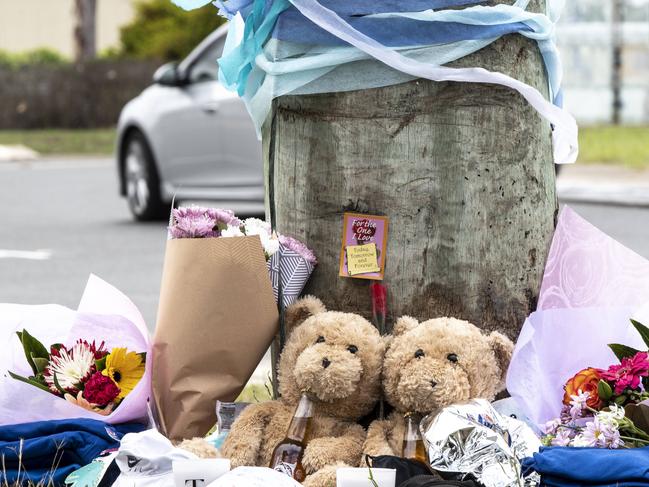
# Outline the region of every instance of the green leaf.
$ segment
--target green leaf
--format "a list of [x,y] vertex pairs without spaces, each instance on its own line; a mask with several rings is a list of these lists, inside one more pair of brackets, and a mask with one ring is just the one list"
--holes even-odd
[[624,358],[634,357],[633,356],[640,351],[625,345],[619,344],[608,344],[609,347],[620,361]]
[[630,320],[632,324],[636,329],[647,346],[649,349],[649,328],[648,328],[641,323],[633,319]]
[[615,398],[614,401],[616,404],[621,405],[625,403],[627,399],[627,396],[625,395],[620,395]]
[[8,371],[8,373],[13,379],[29,384],[47,392],[51,393],[51,392],[47,386],[32,379],[23,377]]
[[43,358],[35,357],[32,354],[32,360],[36,368],[37,369],[36,374],[41,374],[46,368],[49,364],[48,360]]
[[601,400],[605,401],[609,401],[613,394],[613,391],[610,385],[606,381],[602,380],[600,380],[598,384],[598,394]]
[[26,339],[29,344],[31,353],[35,357],[49,359],[50,355],[49,351],[42,343],[27,332],[27,330],[23,330],[22,336],[23,338],[23,342],[24,344]]
[[215,225],[214,229],[220,232],[228,228],[228,225],[225,223],[220,221]]
[[53,381],[56,388],[63,397],[67,393],[60,385],[57,378],[56,373],[53,373]]
[[24,328],[22,332],[16,332],[23,346],[23,348],[27,361],[32,369],[33,373],[37,375],[38,370],[33,360],[33,357],[49,359],[49,353],[42,343],[32,336]]
[[95,364],[98,371],[102,371],[105,370],[106,366],[106,358],[107,356],[104,357],[98,360],[95,360]]

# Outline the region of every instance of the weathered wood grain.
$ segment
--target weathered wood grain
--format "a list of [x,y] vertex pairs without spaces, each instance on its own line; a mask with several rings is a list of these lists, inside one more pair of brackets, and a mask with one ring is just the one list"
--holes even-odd
[[[486,329],[498,329],[515,339],[526,316],[535,309],[546,256],[555,223],[557,205],[550,127],[516,92],[500,86],[418,80],[390,87],[360,91],[278,98],[263,133],[269,201],[268,211],[279,231],[304,240],[316,253],[320,262],[305,291],[321,298],[329,308],[371,315],[368,281],[337,277],[342,234],[342,212],[347,211],[386,215],[391,219],[386,266],[390,319],[406,314],[422,319],[446,315],[467,319]],[[536,44],[519,36],[506,36],[485,49],[456,62],[453,66],[480,66],[511,75],[547,93],[547,81],[541,57]],[[545,2],[535,1],[534,8],[540,8]]]

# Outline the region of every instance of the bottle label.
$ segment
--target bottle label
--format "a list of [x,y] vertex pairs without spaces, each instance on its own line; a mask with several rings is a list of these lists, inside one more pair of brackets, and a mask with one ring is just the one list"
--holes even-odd
[[292,478],[293,478],[294,472],[297,464],[293,464],[284,462],[279,462],[273,469],[277,471],[285,474]]
[[216,411],[218,428],[219,432],[229,431],[233,423],[238,416],[250,403],[236,402],[238,403],[230,402],[225,402],[217,401]]

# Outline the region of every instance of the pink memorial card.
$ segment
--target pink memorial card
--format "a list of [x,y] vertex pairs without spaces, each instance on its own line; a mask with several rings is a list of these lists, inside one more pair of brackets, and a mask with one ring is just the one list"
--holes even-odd
[[351,213],[345,213],[343,223],[343,236],[340,257],[340,265],[339,276],[375,280],[382,280],[384,276],[388,226],[388,217]]

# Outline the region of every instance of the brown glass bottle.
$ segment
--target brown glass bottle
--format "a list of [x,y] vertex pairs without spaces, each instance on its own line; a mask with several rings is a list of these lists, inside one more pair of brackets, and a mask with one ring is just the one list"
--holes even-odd
[[419,425],[421,418],[418,414],[412,413],[408,413],[404,414],[405,426],[401,457],[418,461],[428,466],[429,464],[426,449],[420,432]]
[[303,393],[290,424],[286,436],[275,448],[271,457],[270,468],[274,469],[290,476],[296,481],[301,482],[305,479],[306,475],[305,469],[302,465],[301,460],[309,438],[312,425],[313,415],[313,403],[307,394]]

